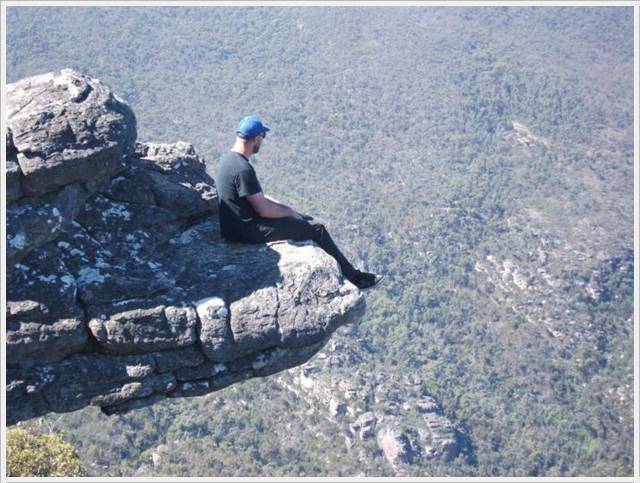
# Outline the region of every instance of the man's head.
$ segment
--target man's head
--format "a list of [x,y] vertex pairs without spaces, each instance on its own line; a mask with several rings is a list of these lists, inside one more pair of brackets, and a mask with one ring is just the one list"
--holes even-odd
[[271,129],[263,124],[258,116],[247,116],[240,120],[236,128],[237,142],[244,144],[246,151],[250,154],[254,154],[259,152],[260,147],[262,140],[266,137],[266,133]]

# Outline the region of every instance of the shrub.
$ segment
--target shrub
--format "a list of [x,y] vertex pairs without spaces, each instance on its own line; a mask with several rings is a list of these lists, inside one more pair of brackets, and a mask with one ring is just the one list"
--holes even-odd
[[84,472],[79,458],[73,446],[64,440],[60,434],[54,434],[34,435],[20,428],[7,431],[7,476],[35,476],[40,477],[45,476],[49,477],[68,476],[83,476]]

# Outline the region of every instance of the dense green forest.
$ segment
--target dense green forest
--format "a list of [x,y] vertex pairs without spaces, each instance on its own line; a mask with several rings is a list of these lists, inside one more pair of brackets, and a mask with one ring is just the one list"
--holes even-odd
[[[633,475],[633,291],[634,287],[633,192],[633,7],[47,7],[7,7],[7,81],[68,67],[100,79],[133,106],[141,142],[191,141],[214,173],[218,157],[232,145],[235,122],[246,114],[259,114],[272,129],[257,157],[256,168],[266,193],[324,220],[345,253],[367,269],[386,274],[385,285],[367,293],[368,310],[356,329],[370,350],[361,365],[391,381],[407,374],[419,376],[470,443],[454,461],[437,458],[414,463],[408,473],[415,476],[629,476]],[[334,425],[272,379],[249,381],[206,397],[168,401],[121,416],[103,416],[96,408],[38,419],[26,425],[36,432],[60,431],[74,445],[89,476],[395,476],[370,442],[370,459],[346,448]],[[163,453],[161,465],[150,464],[154,450]]]

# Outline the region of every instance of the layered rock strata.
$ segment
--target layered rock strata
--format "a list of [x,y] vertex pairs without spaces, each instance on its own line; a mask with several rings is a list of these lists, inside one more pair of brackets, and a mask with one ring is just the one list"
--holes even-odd
[[108,415],[144,406],[166,397],[199,396],[251,377],[266,376],[303,363],[321,349],[337,326],[359,319],[366,305],[360,291],[343,279],[334,260],[313,244],[280,242],[264,245],[242,245],[225,243],[219,236],[215,185],[191,144],[145,144],[136,142],[136,120],[131,108],[100,82],[70,70],[24,79],[8,86],[7,179],[7,310],[7,424],[52,412],[65,412],[96,404]]

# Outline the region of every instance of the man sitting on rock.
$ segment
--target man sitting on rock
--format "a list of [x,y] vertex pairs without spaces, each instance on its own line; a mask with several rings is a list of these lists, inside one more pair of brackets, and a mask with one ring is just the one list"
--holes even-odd
[[233,148],[222,157],[215,178],[219,202],[219,220],[222,237],[227,240],[246,243],[261,243],[287,239],[297,241],[312,240],[330,255],[336,259],[345,277],[360,289],[372,287],[381,281],[382,276],[357,270],[345,257],[335,244],[324,225],[314,221],[312,217],[300,213],[264,195],[249,157],[258,152],[269,129],[256,115],[242,118],[236,128],[236,139]]

